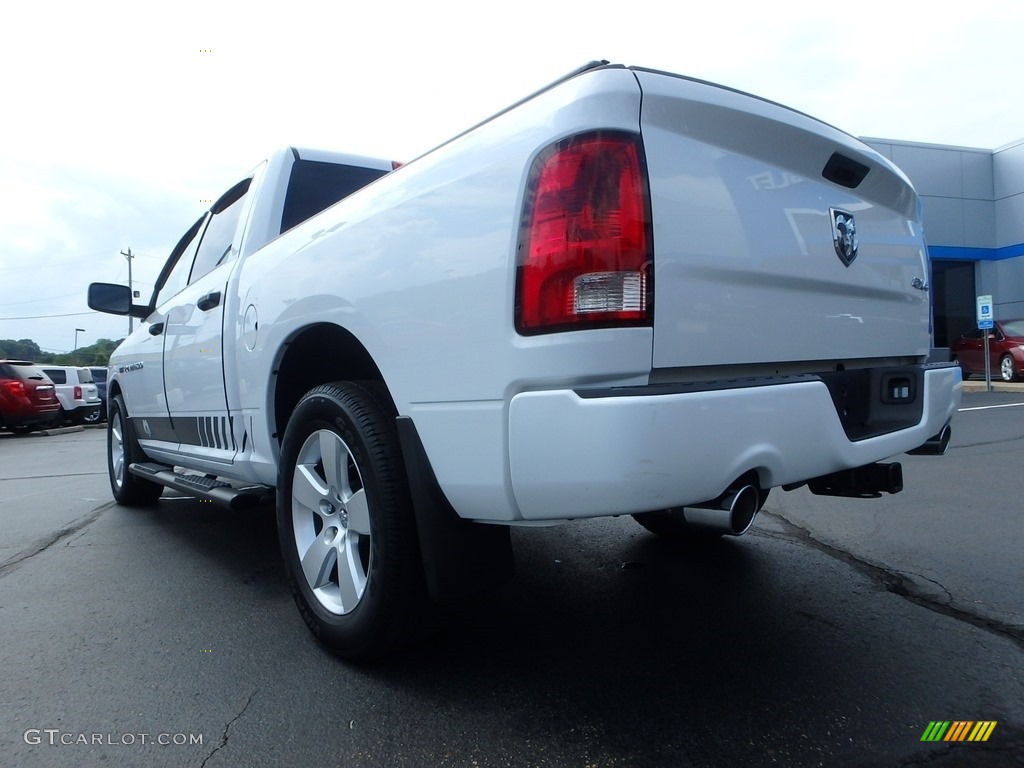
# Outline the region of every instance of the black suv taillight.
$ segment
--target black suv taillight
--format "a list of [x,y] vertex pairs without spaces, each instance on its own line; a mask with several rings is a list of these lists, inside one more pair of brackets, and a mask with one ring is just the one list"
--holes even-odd
[[564,139],[542,152],[531,166],[521,223],[517,259],[515,324],[522,335],[596,327],[651,325],[653,289],[651,214],[645,163],[640,136],[624,132],[600,131]]

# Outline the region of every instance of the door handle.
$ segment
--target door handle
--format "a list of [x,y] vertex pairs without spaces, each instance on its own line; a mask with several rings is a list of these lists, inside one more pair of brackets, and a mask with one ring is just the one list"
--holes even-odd
[[164,326],[163,322],[151,324],[148,330],[149,334],[155,336],[159,335],[163,332]]
[[221,292],[217,291],[213,291],[203,296],[198,300],[197,305],[200,310],[204,312],[214,308],[219,305],[221,298]]

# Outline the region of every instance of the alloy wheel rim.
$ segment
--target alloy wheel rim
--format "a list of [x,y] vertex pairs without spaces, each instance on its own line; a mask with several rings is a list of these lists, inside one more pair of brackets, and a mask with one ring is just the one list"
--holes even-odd
[[294,469],[291,499],[293,533],[302,576],[315,598],[324,609],[336,615],[348,614],[357,607],[366,590],[370,566],[370,532],[368,504],[361,474],[351,450],[339,435],[329,430],[317,430],[307,437],[298,454]]
[[118,488],[122,487],[124,472],[123,423],[120,411],[116,411],[114,417],[111,421],[110,432],[111,430],[110,451],[111,466],[113,471],[114,482]]

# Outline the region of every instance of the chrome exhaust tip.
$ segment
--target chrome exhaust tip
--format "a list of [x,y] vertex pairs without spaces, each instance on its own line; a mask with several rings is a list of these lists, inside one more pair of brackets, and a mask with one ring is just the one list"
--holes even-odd
[[917,448],[907,452],[909,455],[943,455],[946,451],[951,438],[951,427],[947,424],[939,433],[928,440],[923,444]]
[[702,529],[734,536],[741,536],[749,529],[760,507],[760,493],[756,486],[748,484],[728,491],[716,499],[699,504],[684,506],[682,513],[687,525],[695,529]]

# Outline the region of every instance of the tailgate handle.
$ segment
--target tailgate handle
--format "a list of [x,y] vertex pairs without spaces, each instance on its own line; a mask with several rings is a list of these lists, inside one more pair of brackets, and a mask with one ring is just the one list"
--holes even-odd
[[221,298],[221,293],[218,291],[213,291],[201,297],[197,303],[198,308],[204,312],[214,308],[219,305]]
[[870,169],[865,165],[835,151],[830,158],[822,171],[822,175],[825,179],[845,188],[854,189],[863,181]]
[[149,334],[155,336],[159,335],[163,332],[164,326],[163,322],[151,324],[148,330]]

